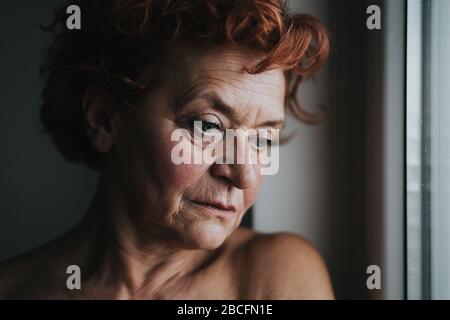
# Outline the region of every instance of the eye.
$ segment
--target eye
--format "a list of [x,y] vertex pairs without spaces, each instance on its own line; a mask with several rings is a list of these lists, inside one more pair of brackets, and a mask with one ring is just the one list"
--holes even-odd
[[256,150],[260,151],[266,149],[270,149],[273,143],[273,140],[261,137],[256,137],[252,139],[252,142]]
[[258,149],[262,149],[266,147],[270,148],[272,145],[272,143],[273,141],[269,139],[258,137],[257,140],[256,144]]
[[278,144],[278,135],[272,131],[274,130],[278,130],[276,129],[271,130],[261,129],[258,134],[251,137],[250,140],[251,142],[258,151],[264,150],[265,149],[269,149],[274,146]]
[[212,135],[224,132],[222,124],[219,118],[214,115],[210,114],[206,114],[208,115],[198,116],[200,117],[194,117],[190,119],[190,127],[194,129],[194,133],[196,129],[197,130],[201,133],[203,134]]
[[201,121],[200,119],[200,130],[204,133],[209,133],[215,130],[221,130],[221,125],[213,122],[205,121]]

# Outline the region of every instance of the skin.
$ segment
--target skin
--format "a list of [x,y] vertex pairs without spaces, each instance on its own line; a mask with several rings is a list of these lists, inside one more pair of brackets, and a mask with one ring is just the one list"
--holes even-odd
[[[226,45],[201,51],[183,49],[184,56],[177,60],[176,72],[168,71],[160,85],[147,94],[132,112],[118,111],[111,114],[107,125],[99,121],[114,101],[108,94],[97,90],[88,90],[84,100],[87,129],[93,145],[98,152],[108,154],[107,162],[101,173],[97,191],[85,219],[65,236],[0,266],[0,298],[123,299],[332,299],[333,295],[327,270],[319,254],[308,242],[296,235],[286,233],[263,234],[238,227],[244,214],[254,202],[263,180],[257,164],[187,164],[175,165],[170,159],[171,151],[177,142],[170,139],[174,129],[189,128],[192,120],[217,121],[225,128],[281,128],[284,120],[285,77],[282,69],[274,69],[253,76],[243,70],[258,57],[247,49]],[[82,290],[68,290],[66,286],[66,267],[73,264],[80,266],[82,273]],[[217,98],[234,110],[234,116],[213,106],[210,96]],[[207,203],[223,203],[229,210],[207,207]]]

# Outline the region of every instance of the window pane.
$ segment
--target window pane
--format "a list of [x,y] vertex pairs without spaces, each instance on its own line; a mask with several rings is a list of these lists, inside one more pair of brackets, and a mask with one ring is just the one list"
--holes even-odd
[[408,5],[408,52],[407,159],[408,257],[408,299],[450,299],[450,124],[450,0],[409,0]]
[[408,273],[407,290],[409,299],[422,299],[421,274],[421,196],[421,175],[422,171],[421,160],[421,127],[422,97],[422,5],[421,1],[411,1],[408,3],[407,48],[407,114],[407,194],[407,212],[408,216],[407,223],[407,263]]
[[431,44],[430,104],[430,131],[431,141],[430,145],[431,185],[431,243],[432,299],[450,299],[450,168],[450,48],[450,0],[432,0],[431,5]]

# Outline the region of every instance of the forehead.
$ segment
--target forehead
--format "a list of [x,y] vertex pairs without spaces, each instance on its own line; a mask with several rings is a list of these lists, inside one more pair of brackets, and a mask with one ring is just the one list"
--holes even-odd
[[204,51],[196,50],[186,50],[187,54],[179,61],[174,83],[178,94],[183,97],[199,95],[204,92],[214,92],[228,105],[233,107],[245,117],[273,118],[284,119],[284,105],[286,81],[283,70],[279,68],[270,70],[257,74],[249,74],[245,68],[250,68],[257,62],[258,56],[254,53],[247,49],[229,46],[218,46]]

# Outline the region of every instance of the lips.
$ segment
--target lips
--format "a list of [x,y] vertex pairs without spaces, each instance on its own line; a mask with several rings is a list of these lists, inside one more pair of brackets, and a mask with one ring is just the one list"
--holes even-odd
[[196,200],[192,200],[193,203],[201,206],[206,207],[212,208],[218,210],[232,212],[236,212],[236,208],[232,205],[216,201],[206,201]]

